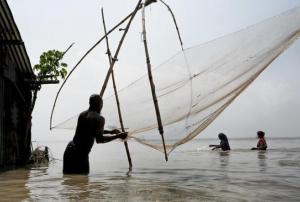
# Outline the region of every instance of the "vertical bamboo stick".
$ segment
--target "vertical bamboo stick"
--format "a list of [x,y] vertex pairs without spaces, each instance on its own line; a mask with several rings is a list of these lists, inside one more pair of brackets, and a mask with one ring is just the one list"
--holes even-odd
[[[112,77],[113,85],[116,102],[118,111],[119,119],[122,131],[123,132],[125,132],[124,124],[123,123],[122,114],[121,112],[119,99],[118,94],[116,87],[116,84],[114,74],[114,73],[113,69],[111,73]],[[110,66],[112,63],[112,58],[110,50],[108,38],[107,33],[105,20],[104,15],[103,8],[101,9],[103,24],[105,34],[106,38],[105,36],[106,41],[107,51],[109,62]],[[124,141],[124,145],[125,147],[128,160],[129,166],[130,171],[132,168],[132,163],[130,154],[127,141]]]
[[157,120],[158,125],[158,129],[162,139],[165,157],[166,161],[168,161],[168,157],[167,155],[165,143],[164,136],[163,124],[162,124],[160,112],[158,103],[155,89],[155,85],[153,81],[151,66],[150,58],[148,48],[146,36],[145,14],[145,6],[143,3],[142,11],[142,15],[143,33],[143,40],[145,51],[147,67],[149,80],[154,104]]

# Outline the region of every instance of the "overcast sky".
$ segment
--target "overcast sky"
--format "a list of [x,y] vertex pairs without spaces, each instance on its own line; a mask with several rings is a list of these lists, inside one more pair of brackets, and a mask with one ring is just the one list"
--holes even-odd
[[[16,0],[8,0],[9,4],[22,37],[25,43],[32,65],[38,63],[39,57],[43,51],[51,49],[65,50],[73,41],[75,45],[64,59],[71,68],[78,60],[103,34],[101,15],[101,7],[104,7],[107,27],[110,28],[131,11],[138,0],[28,0],[24,1]],[[265,130],[268,137],[291,137],[300,136],[300,107],[299,103],[300,93],[299,87],[300,83],[300,40],[298,40],[266,69],[253,84],[236,99],[199,137],[215,137],[220,132],[224,132],[230,137],[255,137],[257,130]],[[234,32],[295,7],[300,6],[300,0],[165,0],[172,8],[176,16],[183,40],[185,48],[200,44],[224,35]],[[148,36],[152,62],[153,66],[157,66],[180,50],[172,22],[168,12],[161,4],[154,4],[147,9]],[[54,97],[60,85],[55,86],[43,86],[38,95],[38,99],[33,114],[33,126],[32,130],[33,140],[63,140],[72,139],[73,131],[49,131],[49,119]],[[126,40],[124,48],[121,52],[118,65],[129,67],[137,67],[133,73],[130,69],[123,70],[127,77],[118,78],[122,87],[137,78],[145,72],[144,56],[140,54],[143,47],[141,39],[141,17],[139,13]],[[100,86],[108,65],[103,44],[84,62],[68,86],[73,88],[81,81],[90,77],[78,77],[87,73],[99,76],[93,82],[93,86]],[[72,109],[67,112],[56,112],[63,117],[67,117],[86,108],[88,103],[88,97],[78,96],[72,104]],[[117,33],[110,38],[112,48],[114,49],[121,33]],[[86,95],[96,91],[87,87]],[[80,95],[75,89],[73,95]]]

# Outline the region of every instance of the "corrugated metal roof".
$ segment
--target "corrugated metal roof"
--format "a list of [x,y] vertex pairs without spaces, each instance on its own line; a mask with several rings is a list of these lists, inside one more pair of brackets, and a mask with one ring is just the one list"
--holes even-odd
[[8,50],[10,57],[16,62],[18,67],[22,73],[26,74],[28,76],[34,76],[34,75],[29,58],[27,54],[25,46],[23,42],[19,31],[15,22],[13,18],[13,16],[9,7],[6,0],[0,0],[0,40],[2,41],[2,45],[6,46]]

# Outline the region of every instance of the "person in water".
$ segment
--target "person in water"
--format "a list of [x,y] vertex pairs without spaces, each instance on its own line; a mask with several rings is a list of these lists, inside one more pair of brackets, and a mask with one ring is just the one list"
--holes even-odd
[[[120,133],[120,131],[116,129],[112,130],[104,130],[105,121],[104,117],[100,115],[103,105],[103,99],[98,95],[94,94],[89,97],[89,109],[82,112],[79,116],[78,120],[75,134],[73,139],[67,146],[64,153],[63,160],[63,174],[89,174],[89,157],[88,157],[95,140],[96,140],[96,143],[105,143],[109,142],[118,138],[123,139],[127,138],[127,133]],[[107,136],[103,134],[114,134]]]
[[266,150],[267,148],[267,144],[265,138],[264,139],[265,133],[262,131],[258,131],[257,134],[258,141],[257,143],[257,147],[254,147],[250,149],[252,150]]
[[209,147],[213,147],[212,150],[214,150],[220,148],[224,151],[226,151],[230,150],[230,147],[229,142],[226,135],[222,133],[220,133],[219,135],[218,133],[218,137],[220,140],[220,144],[218,145],[209,145]]

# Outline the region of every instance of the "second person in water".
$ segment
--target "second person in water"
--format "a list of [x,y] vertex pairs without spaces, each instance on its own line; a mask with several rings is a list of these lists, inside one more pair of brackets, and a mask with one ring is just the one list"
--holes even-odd
[[230,150],[230,146],[226,135],[222,133],[221,132],[218,136],[218,137],[220,140],[220,144],[218,145],[209,145],[209,147],[213,147],[212,151],[213,150],[220,148],[224,151],[226,151]]
[[265,138],[265,133],[262,131],[258,131],[257,134],[258,141],[257,143],[257,147],[254,147],[250,149],[252,150],[266,150],[267,148],[267,144]]
[[[222,133],[221,132],[218,136],[220,140],[220,144],[218,145],[209,145],[209,147],[213,147],[212,150],[219,149],[220,147],[223,151],[227,151],[231,149],[230,148],[229,142],[226,135]],[[257,134],[258,142],[256,147],[251,148],[251,150],[266,150],[267,148],[267,144],[265,138],[264,139],[265,133],[262,131],[258,131]]]

